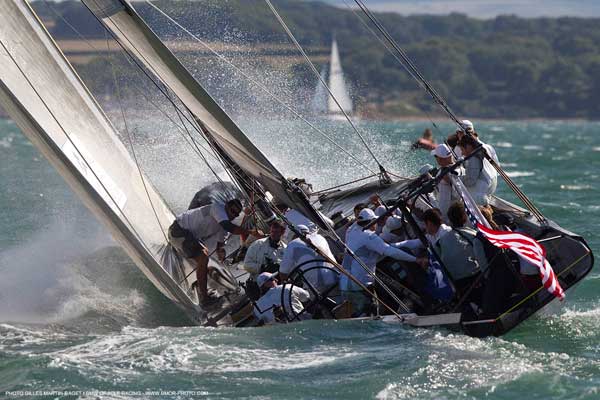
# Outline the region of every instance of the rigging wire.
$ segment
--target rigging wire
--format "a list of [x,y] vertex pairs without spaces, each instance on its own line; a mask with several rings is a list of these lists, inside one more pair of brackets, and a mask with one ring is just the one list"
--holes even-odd
[[314,124],[309,121],[291,106],[271,92],[266,86],[255,79],[245,72],[226,57],[212,48],[211,46],[187,29],[157,6],[149,0],[146,0],[146,3],[153,8],[167,19],[200,44],[219,59],[227,64],[248,81],[260,89],[272,99],[285,108],[297,118],[308,125],[311,128],[330,142],[340,150],[350,157],[358,164],[362,166],[370,172],[375,173],[371,168],[349,151],[338,143]]
[[47,103],[24,72],[20,65],[16,61],[5,44],[0,39],[0,44],[13,63],[17,68],[27,83],[32,89],[61,130],[65,135],[67,139],[77,152],[78,156],[82,159],[85,165],[91,172],[95,178],[99,183],[117,210],[118,209],[131,230],[137,238],[139,242],[152,257],[154,260],[154,254],[146,245],[142,237],[126,215],[123,212],[120,208],[117,202],[92,167],[86,158],[56,116]]
[[[423,76],[408,56],[400,47],[374,15],[366,6],[362,0],[354,0],[355,2],[363,12],[371,21],[400,57],[400,61],[387,45],[385,46],[408,72],[426,91],[432,98],[461,129],[463,129],[461,122],[452,111],[446,102],[429,83]],[[539,210],[506,173],[500,165],[488,154],[487,150],[483,149],[485,157],[513,191],[523,202],[526,206],[535,216],[539,222],[544,223],[548,221]],[[370,31],[379,39],[381,39],[371,29]]]
[[[408,68],[406,68],[400,59],[393,51],[390,47],[369,25],[360,15],[356,10],[356,9],[351,7],[348,0],[343,0],[344,3],[349,10],[358,18],[361,23],[379,42],[382,45],[388,50],[389,54],[393,56],[405,69],[413,78],[422,89],[426,89],[425,87]],[[426,110],[422,110],[425,114],[432,125],[440,134],[442,134],[441,130],[437,124],[433,120],[430,113]]]
[[[329,234],[333,239],[342,244],[352,257],[367,273],[376,282],[404,309],[408,311],[409,309],[381,279],[367,267],[361,259],[355,255],[339,237],[331,227],[329,229]],[[131,57],[134,62],[155,85],[162,93],[170,99],[161,87],[150,77],[148,72],[144,69],[125,46],[117,39],[115,34],[112,31],[108,30],[111,35],[125,52]],[[120,29],[115,23],[115,29],[117,29],[124,39],[128,41],[132,48],[137,49],[137,48]],[[97,16],[90,10],[97,20],[104,26],[104,25],[98,16]],[[265,200],[267,200],[263,193],[256,193]],[[140,58],[144,59],[143,55],[138,50],[137,52]],[[106,14],[106,18],[112,21],[111,17]],[[381,165],[382,174],[386,172]],[[272,211],[276,212],[276,208],[272,206]],[[159,75],[153,70],[152,70],[154,74]],[[194,117],[194,121],[199,122]],[[288,225],[290,225],[288,220]]]
[[429,83],[422,75],[412,61],[396,42],[368,8],[364,4],[362,0],[354,0],[364,13],[371,21],[375,25],[379,31],[397,53],[404,62],[401,62],[404,67],[408,70],[410,75],[422,84],[426,90],[437,104],[445,111],[452,121],[453,120],[462,130],[462,125],[460,121],[452,111],[446,102]]
[[389,179],[386,171],[375,155],[359,130],[336,98],[327,84],[321,76],[319,72],[293,34],[270,0],[264,0],[290,39],[309,65],[312,71],[326,89],[329,94],[336,104],[343,115],[356,133],[367,150],[378,166],[381,174],[385,178]]
[[[125,111],[123,105],[121,93],[118,82],[114,66],[114,64],[110,61],[113,78],[121,115],[123,120],[125,132],[127,136],[133,158],[147,198],[162,234],[166,242],[168,242],[168,238],[164,228],[161,222],[147,187],[146,181],[141,170],[136,152],[125,114]],[[105,30],[105,35],[108,53],[110,54],[110,43]]]

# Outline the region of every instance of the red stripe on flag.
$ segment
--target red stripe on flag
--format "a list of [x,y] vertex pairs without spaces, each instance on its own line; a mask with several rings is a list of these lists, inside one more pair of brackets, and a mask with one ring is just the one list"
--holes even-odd
[[507,231],[496,231],[486,227],[478,222],[477,227],[482,234],[495,246],[501,248],[509,249],[515,252],[521,257],[535,265],[537,265],[545,288],[556,297],[563,301],[564,298],[564,292],[560,285],[550,264],[546,259],[546,252],[544,247],[539,244],[536,240],[526,235],[519,233]]

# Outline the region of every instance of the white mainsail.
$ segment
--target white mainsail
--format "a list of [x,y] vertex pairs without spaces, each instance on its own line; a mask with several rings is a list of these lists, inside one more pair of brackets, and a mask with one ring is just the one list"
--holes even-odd
[[301,191],[293,187],[241,130],[163,43],[139,15],[133,6],[125,0],[82,0],[112,33],[117,41],[132,55],[140,61],[178,97],[204,129],[210,140],[216,144],[225,156],[229,158],[250,177],[260,183],[277,199],[296,209],[323,228],[328,230],[328,226]]
[[[337,42],[335,39],[333,39],[331,51],[329,74],[329,80],[328,85],[333,95],[345,113],[350,114],[353,112],[353,106],[344,77],[343,71],[341,65]],[[333,97],[329,96],[328,99],[328,113],[333,114],[341,114],[341,112]]]
[[28,4],[25,0],[2,0],[0,7],[0,104],[31,141],[58,171],[86,205],[108,229],[142,271],[162,293],[184,309],[190,318],[197,319],[199,310],[187,293],[167,271],[161,259],[159,247],[166,245],[166,231],[175,217],[159,194],[143,176],[117,136],[116,131]]

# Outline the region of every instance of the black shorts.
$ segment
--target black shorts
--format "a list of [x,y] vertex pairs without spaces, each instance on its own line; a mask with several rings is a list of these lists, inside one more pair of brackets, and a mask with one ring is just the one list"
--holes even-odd
[[194,238],[191,232],[183,228],[175,220],[169,228],[169,240],[174,247],[183,252],[183,255],[187,258],[194,258],[205,254],[206,248],[202,242]]

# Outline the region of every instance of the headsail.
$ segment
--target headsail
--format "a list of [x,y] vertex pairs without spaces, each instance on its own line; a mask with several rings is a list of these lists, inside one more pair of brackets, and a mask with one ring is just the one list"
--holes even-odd
[[143,176],[117,136],[116,131],[25,0],[8,0],[0,2],[0,97],[0,103],[25,134],[53,165],[77,194],[114,236],[144,273],[165,295],[185,309],[192,318],[196,316],[196,306],[178,284],[161,265],[157,249],[166,242],[165,232],[174,217],[160,196]]
[[[340,59],[337,42],[334,38],[332,44],[328,86],[344,111],[348,114],[352,113],[353,109],[353,105],[345,81]],[[341,112],[333,97],[329,96],[328,101],[328,112],[333,114]]]
[[101,20],[123,47],[140,61],[165,84],[169,87],[188,109],[210,137],[231,160],[249,176],[259,182],[276,198],[301,212],[323,228],[328,227],[301,191],[295,190],[283,176],[248,138],[235,123],[194,78],[142,19],[130,3],[124,0],[83,0],[93,13]]

